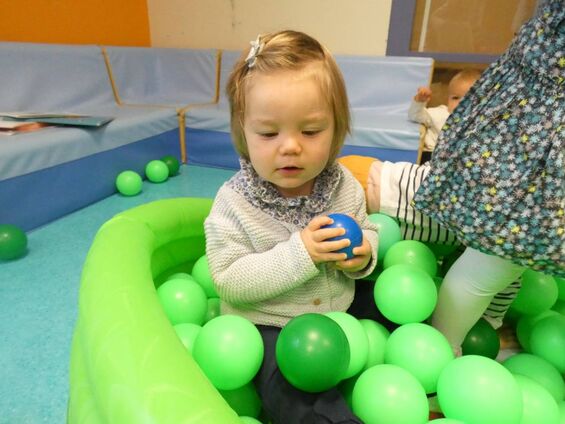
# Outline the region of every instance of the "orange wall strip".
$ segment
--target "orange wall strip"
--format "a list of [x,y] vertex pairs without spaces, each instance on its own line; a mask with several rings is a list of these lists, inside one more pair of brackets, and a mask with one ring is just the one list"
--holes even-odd
[[0,25],[0,41],[73,44],[92,44],[130,46],[150,46],[150,36],[148,12],[146,0],[100,0],[96,1],[88,0],[20,0],[14,1],[2,2],[2,25]]

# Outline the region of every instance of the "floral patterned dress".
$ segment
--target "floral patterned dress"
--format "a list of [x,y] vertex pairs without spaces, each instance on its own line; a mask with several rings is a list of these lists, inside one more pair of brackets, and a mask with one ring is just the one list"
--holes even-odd
[[533,269],[558,276],[565,277],[565,100],[565,5],[563,0],[551,0],[539,16],[534,18],[524,25],[508,50],[484,72],[446,122],[431,161],[431,171],[414,197],[414,206],[455,232],[464,244],[488,254],[496,255]]

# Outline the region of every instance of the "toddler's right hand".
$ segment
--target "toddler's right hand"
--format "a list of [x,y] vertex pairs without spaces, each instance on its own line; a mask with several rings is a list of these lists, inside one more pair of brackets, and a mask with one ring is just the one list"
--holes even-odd
[[417,102],[421,102],[426,103],[431,99],[432,93],[431,89],[428,87],[419,87],[416,95],[414,96],[414,100]]
[[324,226],[332,224],[333,220],[326,216],[319,216],[311,220],[306,227],[300,233],[302,240],[312,260],[316,264],[326,262],[338,262],[347,259],[347,253],[336,253],[336,251],[349,246],[350,242],[347,238],[335,241],[325,241],[331,238],[341,236],[345,234],[345,228],[320,228]]

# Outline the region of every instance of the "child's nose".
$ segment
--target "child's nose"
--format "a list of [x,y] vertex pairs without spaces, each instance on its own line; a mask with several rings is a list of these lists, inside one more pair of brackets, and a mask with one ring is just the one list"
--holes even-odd
[[283,138],[280,146],[280,150],[282,154],[295,154],[301,151],[301,146],[300,141],[298,136],[293,134],[288,134]]

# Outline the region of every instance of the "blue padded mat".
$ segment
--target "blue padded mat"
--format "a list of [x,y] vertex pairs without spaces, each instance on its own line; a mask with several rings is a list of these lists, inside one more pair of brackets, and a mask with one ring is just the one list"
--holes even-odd
[[49,128],[30,133],[25,133],[0,138],[0,222],[17,225],[26,230],[39,226],[110,195],[115,191],[113,181],[121,169],[132,169],[143,174],[143,166],[150,160],[169,154],[180,156],[178,121],[174,109],[155,109],[121,108],[115,107],[111,113],[121,117],[103,127],[94,129],[72,128]]
[[[409,120],[407,112],[411,101],[419,86],[428,85],[433,67],[433,59],[427,58],[372,56],[355,56],[337,55],[336,60],[343,74],[347,89],[349,102],[351,106],[352,132],[346,139],[342,154],[356,154],[377,157],[383,160],[417,162],[420,145],[420,125]],[[238,158],[231,144],[229,121],[229,107],[224,88],[229,74],[241,52],[235,51],[223,51],[220,79],[220,99],[217,105],[189,109],[185,115],[187,159],[189,163],[229,168],[238,168]]]
[[192,49],[128,47],[104,47],[112,69],[112,73],[121,101],[127,104],[160,104],[173,105],[180,108],[195,103],[213,102],[216,92],[216,63],[217,49]]
[[72,333],[75,324],[80,276],[84,260],[96,232],[103,223],[117,213],[135,206],[158,199],[184,196],[197,197],[213,197],[223,182],[233,175],[232,171],[183,165],[179,175],[161,184],[154,184],[144,181],[142,193],[134,197],[126,197],[116,194],[74,213],[28,233],[28,255],[15,261],[0,262],[0,368],[3,372],[0,381],[0,424],[65,423],[68,388],[68,366]]

